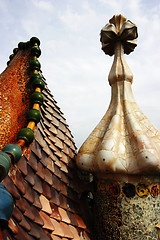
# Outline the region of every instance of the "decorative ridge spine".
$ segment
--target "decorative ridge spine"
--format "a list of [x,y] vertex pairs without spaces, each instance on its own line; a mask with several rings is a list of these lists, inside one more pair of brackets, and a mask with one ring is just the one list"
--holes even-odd
[[0,168],[2,169],[0,177],[0,181],[2,181],[7,175],[11,166],[15,164],[19,160],[26,149],[32,142],[34,139],[34,133],[37,123],[40,121],[41,117],[39,110],[40,106],[43,102],[44,98],[41,92],[44,88],[45,85],[39,73],[41,67],[40,62],[36,59],[41,55],[41,51],[39,47],[40,43],[39,39],[35,37],[32,37],[28,42],[24,43],[20,42],[17,48],[13,50],[14,54],[10,55],[10,61],[7,62],[7,66],[13,58],[16,53],[20,50],[24,50],[27,48],[31,47],[31,51],[32,59],[30,63],[31,75],[30,79],[32,83],[34,89],[34,93],[31,96],[31,101],[33,105],[32,109],[27,113],[27,119],[28,123],[27,127],[22,129],[18,132],[17,139],[17,143],[15,144],[7,144],[7,145],[3,147],[2,151],[0,153]]

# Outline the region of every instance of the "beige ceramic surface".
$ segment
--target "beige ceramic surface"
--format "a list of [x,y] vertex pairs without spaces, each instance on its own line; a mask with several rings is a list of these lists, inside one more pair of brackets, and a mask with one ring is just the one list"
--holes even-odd
[[136,47],[135,39],[138,35],[136,26],[131,22],[126,20],[122,15],[116,15],[110,20],[110,24],[108,24],[101,30],[101,36],[102,48],[106,54],[112,55],[112,51],[115,53],[114,60],[109,76],[109,80],[112,90],[111,102],[108,110],[100,122],[81,147],[77,156],[77,163],[80,168],[92,172],[101,177],[111,173],[132,175],[150,173],[160,170],[160,133],[141,111],[137,105],[134,98],[131,87],[133,76],[124,58],[124,53],[129,54]]

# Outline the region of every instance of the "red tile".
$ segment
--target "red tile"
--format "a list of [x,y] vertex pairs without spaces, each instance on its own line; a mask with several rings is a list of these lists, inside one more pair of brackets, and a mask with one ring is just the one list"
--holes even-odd
[[78,224],[74,216],[74,214],[68,211],[67,212],[69,219],[70,217],[71,224],[75,226],[76,228],[78,225]]
[[85,229],[86,229],[86,226],[84,222],[80,216],[76,214],[74,214],[74,216],[76,220],[77,224],[78,222],[78,227]]
[[10,218],[8,222],[8,227],[12,232],[13,234],[17,234],[18,233],[18,229],[16,223],[13,219],[14,218]]
[[52,215],[51,213],[50,217],[60,221],[63,219],[61,217],[57,206],[51,202],[50,201],[50,205],[52,210]]

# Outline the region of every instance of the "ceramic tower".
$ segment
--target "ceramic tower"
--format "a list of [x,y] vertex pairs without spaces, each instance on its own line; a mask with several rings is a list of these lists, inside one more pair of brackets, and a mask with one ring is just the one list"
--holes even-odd
[[137,45],[136,40],[138,36],[136,25],[121,15],[114,15],[101,31],[102,50],[109,56],[114,55],[114,60],[108,78],[111,89],[111,101],[107,111],[102,119],[80,148],[77,157],[77,163],[80,168],[93,174],[95,187],[94,198],[95,223],[94,228],[95,230],[94,239],[99,240],[114,239],[135,240],[142,239],[150,239],[154,240],[158,239],[158,234],[160,218],[159,210],[160,208],[160,200],[159,187],[160,179],[159,175],[160,169],[160,133],[141,111],[137,105],[132,92],[132,87],[133,75],[125,59],[124,54],[130,54]]

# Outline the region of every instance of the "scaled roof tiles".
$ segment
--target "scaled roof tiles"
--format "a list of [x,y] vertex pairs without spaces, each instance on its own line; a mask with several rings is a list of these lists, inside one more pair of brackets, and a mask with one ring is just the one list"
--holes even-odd
[[[57,240],[64,239],[62,240],[72,239],[76,240],[81,239],[90,239],[88,230],[84,219],[82,215],[82,205],[79,199],[80,195],[75,185],[76,180],[77,182],[76,167],[74,159],[76,153],[76,149],[74,141],[65,119],[53,96],[47,86],[46,84],[44,91],[43,89],[44,102],[40,110],[42,117],[36,128],[35,135],[35,139],[16,165],[12,167],[8,175],[3,182],[7,189],[12,195],[15,201],[15,205],[12,216],[8,224],[8,228],[3,230],[2,235],[2,240],[31,240],[35,239],[44,240]],[[15,75],[18,74],[15,63],[19,60],[17,56],[17,60],[13,61],[1,76],[1,80],[7,71],[11,72],[15,71]],[[26,52],[20,55],[23,59],[21,62],[21,67],[28,57]],[[11,77],[14,81],[13,73]]]

